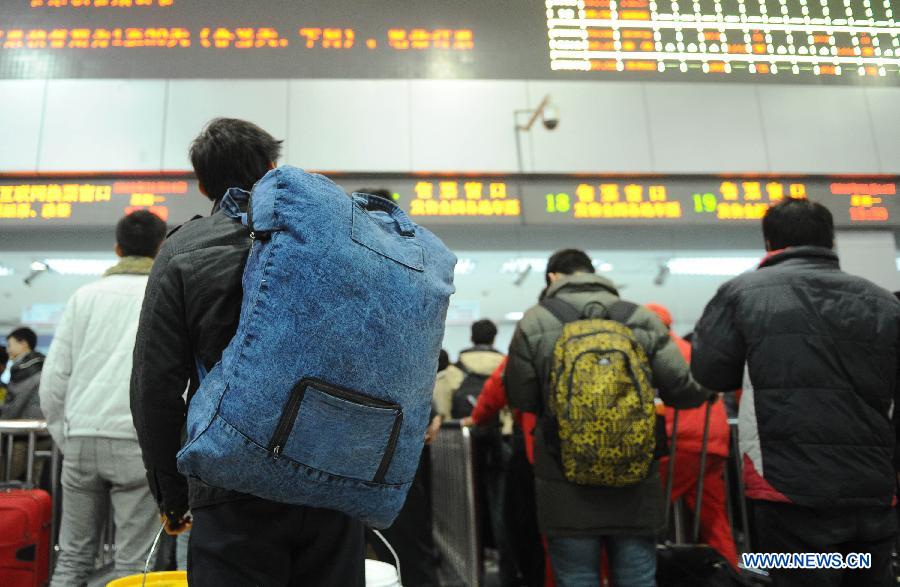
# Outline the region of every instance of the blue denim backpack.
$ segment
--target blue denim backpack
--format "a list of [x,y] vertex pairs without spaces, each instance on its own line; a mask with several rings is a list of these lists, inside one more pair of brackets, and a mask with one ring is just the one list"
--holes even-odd
[[339,510],[375,527],[388,527],[401,509],[417,468],[430,415],[431,401],[456,258],[434,234],[412,222],[394,202],[364,194],[348,195],[328,178],[285,165],[266,174],[254,187],[246,214],[241,214],[231,193],[223,200],[223,210],[247,224],[253,242],[243,276],[243,299],[238,329],[218,364],[206,374],[188,412],[188,440],[178,457],[178,470],[212,485],[276,501]]

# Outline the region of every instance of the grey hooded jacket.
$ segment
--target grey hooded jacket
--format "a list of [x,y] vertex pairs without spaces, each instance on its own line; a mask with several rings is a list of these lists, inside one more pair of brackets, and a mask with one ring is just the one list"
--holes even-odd
[[[542,306],[535,306],[528,311],[520,322],[512,339],[505,376],[505,383],[510,405],[521,410],[538,414],[539,420],[535,432],[535,468],[538,520],[543,533],[553,536],[648,535],[657,533],[663,524],[664,513],[662,489],[655,462],[647,479],[633,486],[617,488],[577,485],[566,480],[559,462],[549,450],[541,422],[547,403],[548,384],[554,346],[562,332],[563,324]],[[647,353],[653,375],[653,382],[665,404],[680,408],[697,407],[711,394],[693,380],[687,364],[669,335],[668,330],[654,313],[639,306],[626,323]],[[546,297],[561,299],[584,311],[590,302],[589,314],[596,317],[620,298],[612,282],[600,275],[580,273],[562,278],[547,289]]]

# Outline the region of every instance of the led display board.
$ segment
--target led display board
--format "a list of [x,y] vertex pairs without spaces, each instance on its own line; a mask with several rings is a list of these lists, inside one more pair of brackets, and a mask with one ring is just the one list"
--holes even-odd
[[702,71],[706,73],[726,75],[740,72],[755,75],[791,77],[804,76],[897,77],[900,63],[900,21],[896,21],[892,0],[611,0],[548,0],[547,19],[551,52],[551,66],[554,70],[676,72]]
[[812,81],[818,80],[900,82],[900,24],[893,13],[898,0],[518,0],[431,0],[329,1],[259,0],[248,2],[213,0],[4,0],[0,32],[0,78],[456,78],[467,79],[702,79]]
[[[808,198],[828,206],[838,227],[900,227],[900,204],[897,200],[897,177],[836,177],[832,178],[780,177],[597,177],[541,176],[489,177],[369,176],[354,174],[332,176],[348,193],[365,189],[388,188],[396,202],[418,223],[426,226],[461,225],[601,226],[606,225],[662,226],[718,225],[723,226],[756,225],[769,206],[788,197]],[[211,206],[191,177],[150,176],[111,178],[0,178],[0,227],[52,227],[112,226],[125,214],[136,209],[149,209],[174,226],[198,214],[208,214]]]
[[836,226],[895,226],[900,224],[900,206],[897,201],[897,178],[789,178],[773,177],[759,178],[737,177],[659,177],[655,178],[617,178],[553,180],[540,180],[522,184],[523,223],[533,225],[602,225],[606,224],[733,225],[758,223],[769,207],[787,197],[806,198],[822,203],[832,212]]
[[115,225],[123,215],[139,209],[151,210],[170,224],[178,224],[197,214],[209,213],[212,203],[200,194],[195,180],[159,178],[112,179],[94,178],[48,178],[32,179],[22,178],[0,179],[0,226],[59,227],[75,227]]

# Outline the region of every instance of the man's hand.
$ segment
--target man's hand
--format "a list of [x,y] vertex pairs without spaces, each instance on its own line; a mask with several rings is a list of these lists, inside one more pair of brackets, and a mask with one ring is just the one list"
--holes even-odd
[[443,420],[442,416],[436,415],[432,420],[429,426],[426,431],[425,440],[425,444],[430,444],[435,440],[439,433]]
[[467,416],[460,420],[460,425],[464,427],[473,427],[475,424],[473,419],[471,416]]
[[176,536],[190,529],[192,525],[192,517],[187,513],[179,516],[173,513],[169,514],[161,514],[160,517],[165,524],[165,532],[171,536]]

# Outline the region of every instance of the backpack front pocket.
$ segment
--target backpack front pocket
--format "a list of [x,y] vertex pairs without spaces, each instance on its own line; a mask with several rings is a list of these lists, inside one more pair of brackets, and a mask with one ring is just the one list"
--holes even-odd
[[317,379],[305,378],[294,386],[277,425],[268,448],[274,459],[287,458],[312,468],[335,475],[379,483],[383,482],[391,462],[402,424],[402,410],[399,405],[336,386]]

